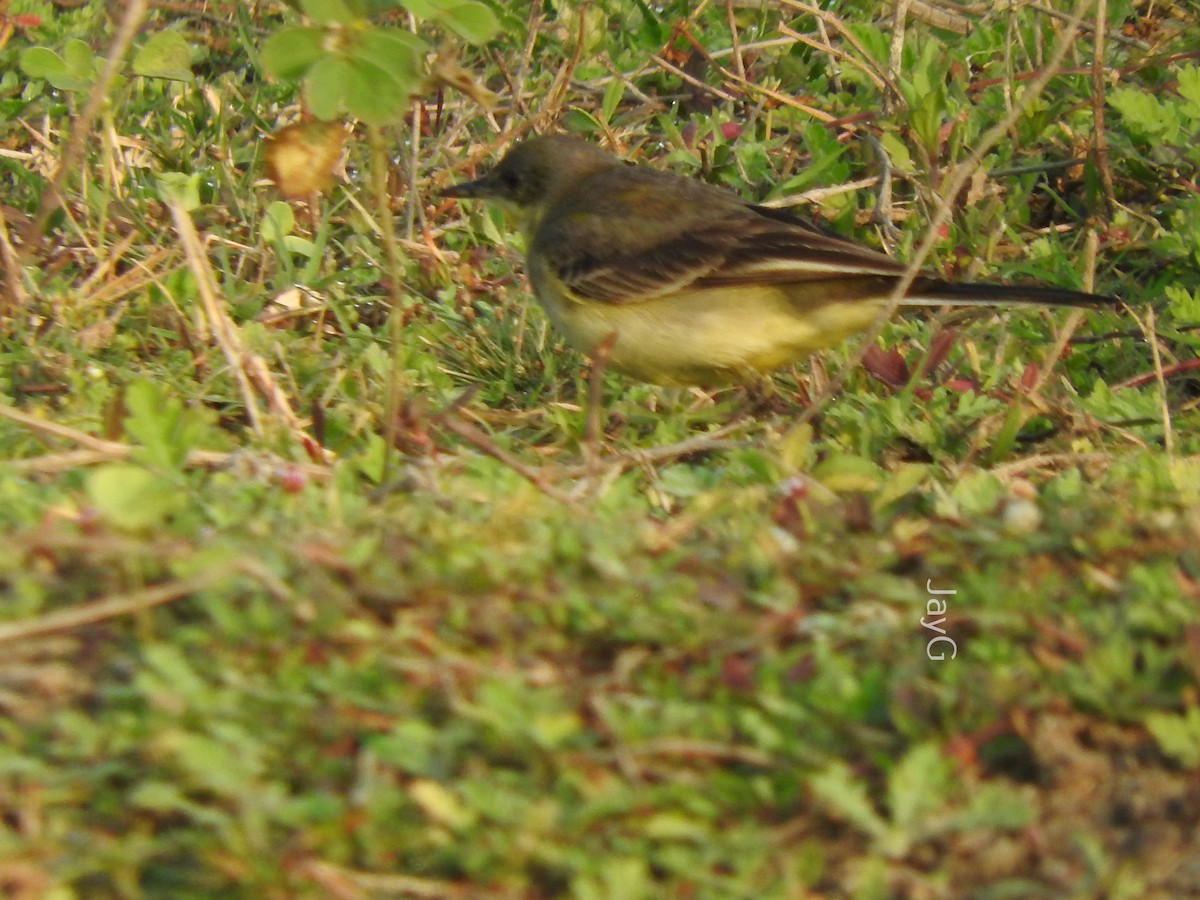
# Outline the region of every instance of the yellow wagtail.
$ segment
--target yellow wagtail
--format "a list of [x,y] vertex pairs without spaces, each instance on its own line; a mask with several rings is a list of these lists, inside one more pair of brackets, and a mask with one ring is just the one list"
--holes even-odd
[[[865,330],[879,314],[906,267],[886,255],[815,226],[792,214],[750,204],[731,192],[691,179],[625,163],[591,143],[567,135],[536,137],[519,143],[484,177],[447,188],[445,196],[494,200],[515,217],[526,238],[527,268],[538,301],[573,346],[591,356],[607,340],[612,340],[609,361],[615,369],[638,379],[661,384],[704,385],[746,381]],[[1019,304],[1088,305],[1111,301],[1107,298],[1055,287],[951,283],[922,273],[901,301],[908,306]]]

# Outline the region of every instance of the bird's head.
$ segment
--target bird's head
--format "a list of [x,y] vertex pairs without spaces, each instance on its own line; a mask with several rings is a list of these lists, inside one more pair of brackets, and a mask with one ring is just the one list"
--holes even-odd
[[622,165],[620,160],[595,145],[580,139],[564,135],[552,135],[529,139],[518,144],[504,156],[497,165],[480,178],[451,186],[443,191],[443,196],[493,201],[516,217],[523,230],[534,229],[544,213],[564,192],[588,176]]

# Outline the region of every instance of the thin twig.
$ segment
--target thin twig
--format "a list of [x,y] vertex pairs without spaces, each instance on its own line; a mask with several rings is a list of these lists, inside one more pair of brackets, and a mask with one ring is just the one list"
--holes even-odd
[[[384,462],[385,475],[389,472],[396,456],[390,450],[395,446],[399,412],[404,388],[405,376],[401,356],[405,309],[403,289],[404,281],[404,259],[397,240],[387,177],[390,158],[390,154],[380,125],[368,123],[367,128],[370,159],[370,181],[380,237],[383,244],[387,270],[390,307],[387,321],[392,350],[391,361],[384,405],[384,432],[385,446],[389,449]],[[417,201],[410,197],[410,205]]]
[[908,12],[914,17],[935,27],[962,35],[968,34],[971,29],[971,19],[964,14],[965,10],[959,9],[947,4],[938,4],[927,2],[923,0],[910,0]]
[[777,102],[786,105],[803,112],[825,125],[831,124],[835,117],[820,109],[804,102],[792,96],[757,83],[728,71],[721,67],[717,67],[725,75],[728,81],[733,83],[747,93],[759,94]]
[[[602,461],[606,467],[615,467],[620,470],[663,462],[700,453],[739,448],[745,445],[741,442],[725,440],[728,436],[755,424],[753,420],[741,419],[727,424],[711,432],[694,436],[675,443],[651,448],[630,450],[607,457]],[[556,471],[563,476],[588,475],[589,468],[585,465],[562,466]]]
[[28,293],[25,286],[25,273],[20,260],[21,254],[12,244],[4,214],[0,210],[0,260],[3,264],[4,277],[0,289],[0,314],[9,309],[23,309],[28,303]]
[[[842,37],[860,56],[862,60],[867,61],[873,60],[873,55],[850,29],[834,14],[815,5],[797,0],[779,0],[785,5],[802,11],[815,17],[820,21],[828,25],[838,32]],[[880,71],[879,73],[891,90],[898,92],[887,73]]]
[[125,594],[119,594],[34,618],[0,625],[0,644],[16,641],[21,641],[95,624],[107,620],[140,612],[181,599],[211,587],[230,576],[227,568],[210,568],[199,574]]
[[1065,452],[1028,456],[991,468],[992,473],[1000,477],[1007,477],[1038,469],[1075,467],[1082,465],[1111,462],[1113,455],[1106,453],[1088,453]]
[[1037,163],[992,169],[987,173],[989,179],[996,179],[1013,177],[1028,174],[1038,174],[1072,168],[1087,162],[1086,157],[1076,157],[1070,159],[1045,161]]
[[[783,34],[798,42],[824,53],[837,62],[845,63],[859,70],[881,91],[889,89],[888,81],[873,68],[869,66],[851,54],[825,41],[819,40],[798,32],[786,25],[780,24],[777,29]],[[825,24],[822,20],[818,20],[818,24],[824,29]]]
[[[47,454],[35,458],[3,460],[2,465],[10,470],[35,474],[43,474],[74,469],[83,466],[130,459],[136,446],[99,438],[86,432],[29,414],[6,404],[0,404],[0,416],[20,424],[34,432],[79,445],[84,449]],[[263,460],[272,471],[291,467],[316,480],[325,480],[331,477],[330,469],[325,465],[288,460],[268,454],[250,455],[243,451],[226,452],[203,450],[190,450],[184,461],[184,467],[220,468],[232,465],[239,460]]]
[[502,463],[549,497],[565,504],[574,506],[575,502],[573,498],[547,483],[542,472],[525,464],[499,446],[486,434],[454,414],[440,416],[439,422],[445,429],[462,438],[482,452]]
[[[1060,330],[1052,347],[1044,356],[1035,383],[1027,395],[1031,398],[1039,395],[1045,383],[1074,333],[1085,317],[1084,309],[1073,308]],[[1094,285],[1094,276],[1098,251],[1098,237],[1092,230],[1087,236],[1085,247],[1084,274],[1084,289],[1090,292]]]
[[0,404],[0,416],[20,424],[33,431],[70,441],[92,451],[103,453],[124,452],[128,449],[124,444],[99,438],[85,432],[31,415],[7,404]]
[[759,205],[768,208],[787,208],[804,204],[815,204],[829,198],[858,190],[874,187],[880,183],[880,176],[873,176],[866,178],[825,188],[818,188],[765,201]]
[[1155,336],[1156,325],[1155,312],[1152,306],[1147,306],[1147,321],[1144,327],[1151,349],[1158,390],[1164,435],[1164,449],[1169,461],[1174,457],[1174,441],[1172,419],[1166,387],[1166,379],[1158,340]]
[[1091,103],[1093,116],[1092,131],[1092,155],[1101,183],[1107,213],[1111,216],[1116,204],[1116,198],[1112,175],[1109,165],[1108,145],[1105,121],[1105,42],[1107,14],[1107,0],[1097,0],[1095,33],[1091,73],[1092,89]]
[[[890,84],[894,85],[899,83],[901,74],[903,51],[910,0],[895,0],[893,15],[892,38],[890,46],[888,74]],[[903,100],[903,96],[897,91],[884,96],[885,109]]]
[[476,895],[470,888],[450,882],[391,872],[376,873],[350,869],[325,860],[309,859],[296,865],[297,872],[308,878],[328,896],[341,900],[366,900],[371,897],[424,898],[428,900],[461,900]]
[[[586,19],[588,11],[586,3],[578,8],[578,29],[571,55],[559,69],[542,105],[538,113],[526,127],[541,127],[557,119],[572,78],[581,58],[586,39]],[[521,128],[522,133],[527,128]]]
[[[524,101],[526,83],[530,72],[534,50],[541,30],[541,21],[544,14],[541,4],[533,3],[529,5],[529,14],[526,24],[526,38],[515,77],[516,86],[513,93],[513,109],[522,121],[529,119],[528,108]],[[513,130],[512,120],[513,116],[511,112],[505,119],[503,131],[508,132]]]
[[719,88],[709,85],[693,76],[658,54],[651,54],[650,59],[661,68],[669,72],[695,88],[727,102],[732,102],[736,100],[735,96]]
[[740,43],[740,36],[736,20],[733,0],[725,0],[726,21],[730,34],[733,64],[733,70],[740,80],[746,80],[746,69]]
[[[1052,18],[1065,22],[1071,21],[1069,14],[1064,13],[1045,4],[1033,2],[1029,4],[1029,8]],[[1108,38],[1117,42],[1144,50],[1149,49],[1151,45],[1142,40],[1130,37],[1119,32],[1108,34]],[[1097,26],[1085,21],[1080,21],[1078,27],[1082,32],[1092,32]]]
[[1140,387],[1157,380],[1169,378],[1179,374],[1200,370],[1200,359],[1190,359],[1172,365],[1160,367],[1156,365],[1154,370],[1130,378],[1112,385],[1110,389],[1114,392],[1125,389]]

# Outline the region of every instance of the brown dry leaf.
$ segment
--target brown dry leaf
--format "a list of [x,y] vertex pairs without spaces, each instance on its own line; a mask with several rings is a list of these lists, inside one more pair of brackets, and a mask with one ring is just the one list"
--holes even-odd
[[448,87],[463,94],[485,109],[493,109],[497,102],[497,95],[482,85],[475,74],[459,65],[457,61],[449,56],[440,54],[430,62],[427,83],[432,87]]
[[293,123],[268,138],[265,156],[268,176],[286,199],[301,199],[326,190],[330,185],[347,136],[347,129],[341,123],[319,122]]

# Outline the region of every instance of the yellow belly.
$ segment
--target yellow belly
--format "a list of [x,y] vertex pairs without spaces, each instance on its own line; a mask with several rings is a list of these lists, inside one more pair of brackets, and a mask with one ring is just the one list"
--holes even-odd
[[590,355],[611,333],[617,335],[608,362],[616,370],[644,381],[668,385],[715,384],[746,381],[836,343],[871,325],[883,303],[845,300],[831,302],[821,285],[725,287],[686,291],[636,303],[619,304],[575,300],[535,282],[536,295],[552,321],[574,347]]

